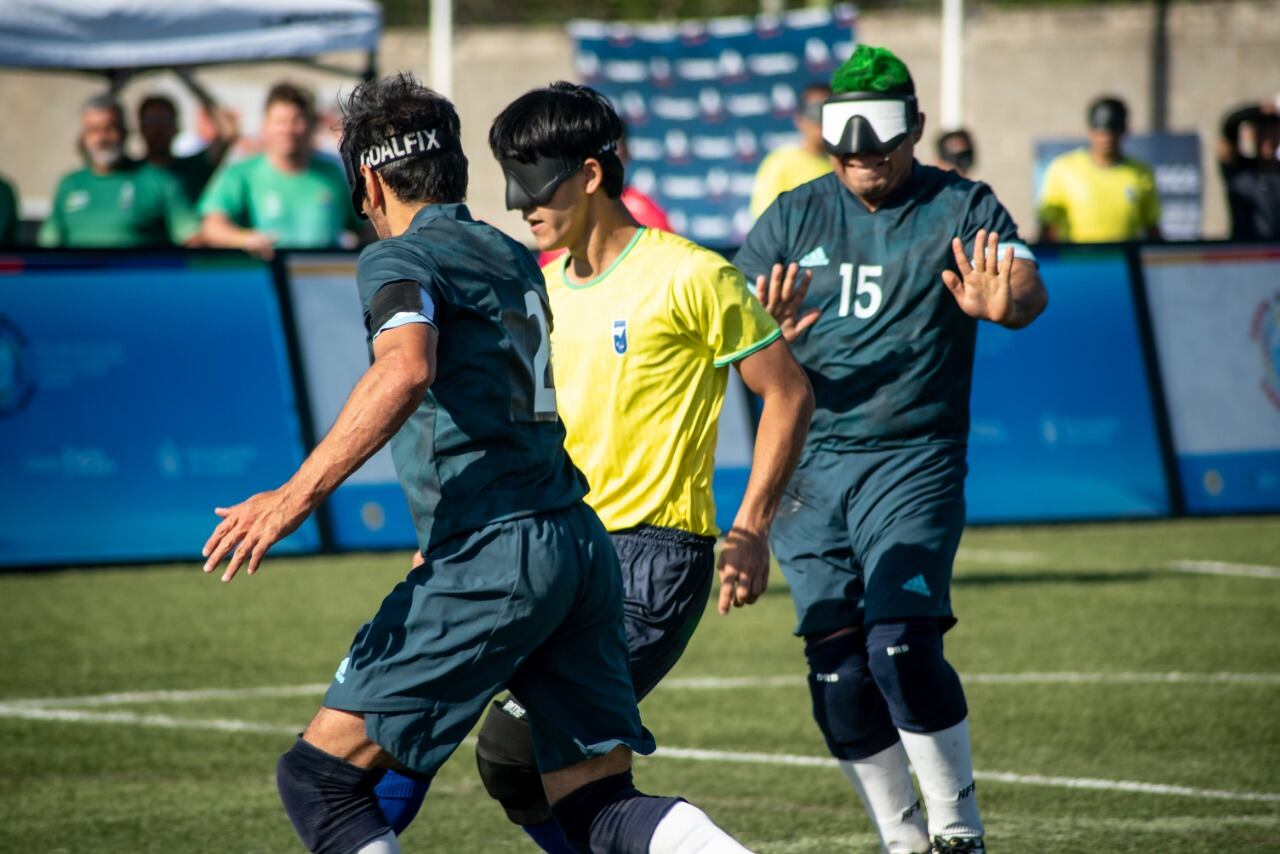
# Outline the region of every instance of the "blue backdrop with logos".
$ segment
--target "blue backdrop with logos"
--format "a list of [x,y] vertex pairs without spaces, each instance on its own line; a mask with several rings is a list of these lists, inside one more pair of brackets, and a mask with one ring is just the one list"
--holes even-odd
[[700,243],[717,247],[738,246],[752,225],[748,204],[756,169],[766,153],[797,139],[793,122],[803,87],[816,82],[828,82],[834,69],[853,52],[855,15],[852,7],[841,5],[833,8],[789,12],[779,16],[725,18],[674,24],[628,25],[578,21],[569,27],[577,47],[577,69],[583,81],[609,96],[628,125],[629,182],[665,207],[674,230]]
[[[237,255],[91,254],[37,254],[0,256],[0,351],[0,565],[176,558],[194,559],[218,521],[212,510],[282,484],[302,461],[303,445],[281,316],[269,266]],[[282,554],[314,551],[320,544],[315,522],[308,522],[275,550]]]

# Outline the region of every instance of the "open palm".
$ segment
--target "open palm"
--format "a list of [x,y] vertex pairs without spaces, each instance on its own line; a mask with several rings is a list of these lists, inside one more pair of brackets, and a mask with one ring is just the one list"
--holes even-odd
[[1003,253],[999,253],[999,234],[979,229],[975,238],[972,262],[966,254],[960,238],[953,238],[952,245],[959,274],[947,269],[942,274],[943,281],[955,298],[962,311],[971,317],[1002,323],[1010,317],[1015,307],[1011,282],[1014,257],[1012,247],[1006,247]]

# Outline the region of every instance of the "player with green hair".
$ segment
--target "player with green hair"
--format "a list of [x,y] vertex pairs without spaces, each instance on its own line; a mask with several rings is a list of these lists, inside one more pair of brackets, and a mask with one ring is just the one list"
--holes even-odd
[[[790,585],[806,650],[814,715],[826,743],[863,801],[889,854],[986,852],[976,799],[964,691],[943,654],[942,634],[956,623],[949,596],[952,565],[965,522],[964,486],[969,399],[978,319],[1015,329],[1033,322],[1048,302],[1033,256],[989,187],[914,160],[925,123],[906,64],[885,48],[862,46],[836,72],[821,115],[824,144],[835,160],[835,172],[781,195],[757,222],[734,261],[760,287],[763,299],[797,285],[809,292],[783,331],[814,388],[816,408],[802,457],[771,529],[771,546]],[[914,765],[928,818],[927,827],[907,764]]]

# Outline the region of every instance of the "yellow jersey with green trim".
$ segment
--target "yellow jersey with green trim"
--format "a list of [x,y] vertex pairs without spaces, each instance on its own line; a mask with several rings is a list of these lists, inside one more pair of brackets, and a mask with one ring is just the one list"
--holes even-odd
[[544,267],[552,316],[551,348],[559,414],[566,428],[566,449],[591,486],[586,499],[610,532],[647,524],[674,528],[702,535],[717,535],[712,483],[717,432],[730,364],[772,343],[781,334],[777,325],[752,294],[742,273],[719,255],[672,233],[642,227],[610,267],[589,282],[571,284],[566,274],[567,255]]
[[1112,166],[1098,166],[1091,158],[1087,149],[1080,148],[1055,158],[1047,168],[1039,202],[1039,220],[1055,229],[1055,239],[1065,242],[1114,242],[1144,238],[1147,229],[1159,225],[1160,205],[1152,170],[1144,163],[1124,157]]
[[773,151],[762,160],[755,177],[750,202],[750,213],[757,219],[773,202],[779,195],[834,171],[831,158],[824,155],[815,155],[798,146],[790,146]]

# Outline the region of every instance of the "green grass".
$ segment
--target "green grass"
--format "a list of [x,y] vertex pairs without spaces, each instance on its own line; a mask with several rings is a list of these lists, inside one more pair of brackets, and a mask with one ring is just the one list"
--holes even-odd
[[[298,850],[274,791],[274,760],[316,708],[319,695],[58,706],[72,711],[153,716],[150,723],[25,720],[5,702],[140,691],[303,685],[327,681],[355,631],[406,567],[407,555],[270,560],[261,574],[222,586],[192,565],[0,575],[4,653],[0,677],[0,850],[43,852],[233,852]],[[1060,673],[1265,673],[1272,680],[1252,683],[999,683],[971,680],[967,687],[978,771],[1162,784],[1234,792],[1280,794],[1280,579],[1185,574],[1168,570],[1170,560],[1200,559],[1280,567],[1280,518],[970,530],[966,536],[952,594],[961,623],[947,638],[948,657],[962,674]],[[794,616],[781,576],[760,603],[721,619],[710,610],[673,677],[795,676],[788,685],[708,690],[661,686],[643,706],[645,720],[664,746],[822,757],[823,744],[810,718],[800,642],[790,635]],[[1280,846],[1280,803],[986,781],[978,784],[991,847],[998,852],[1276,851]],[[641,788],[690,797],[757,852],[875,852],[875,837],[842,776],[833,768],[651,757],[636,762]],[[479,787],[471,747],[464,744],[438,777],[423,813],[402,839],[407,851],[532,852]],[[211,720],[265,724],[269,732],[231,732],[208,729]]]

